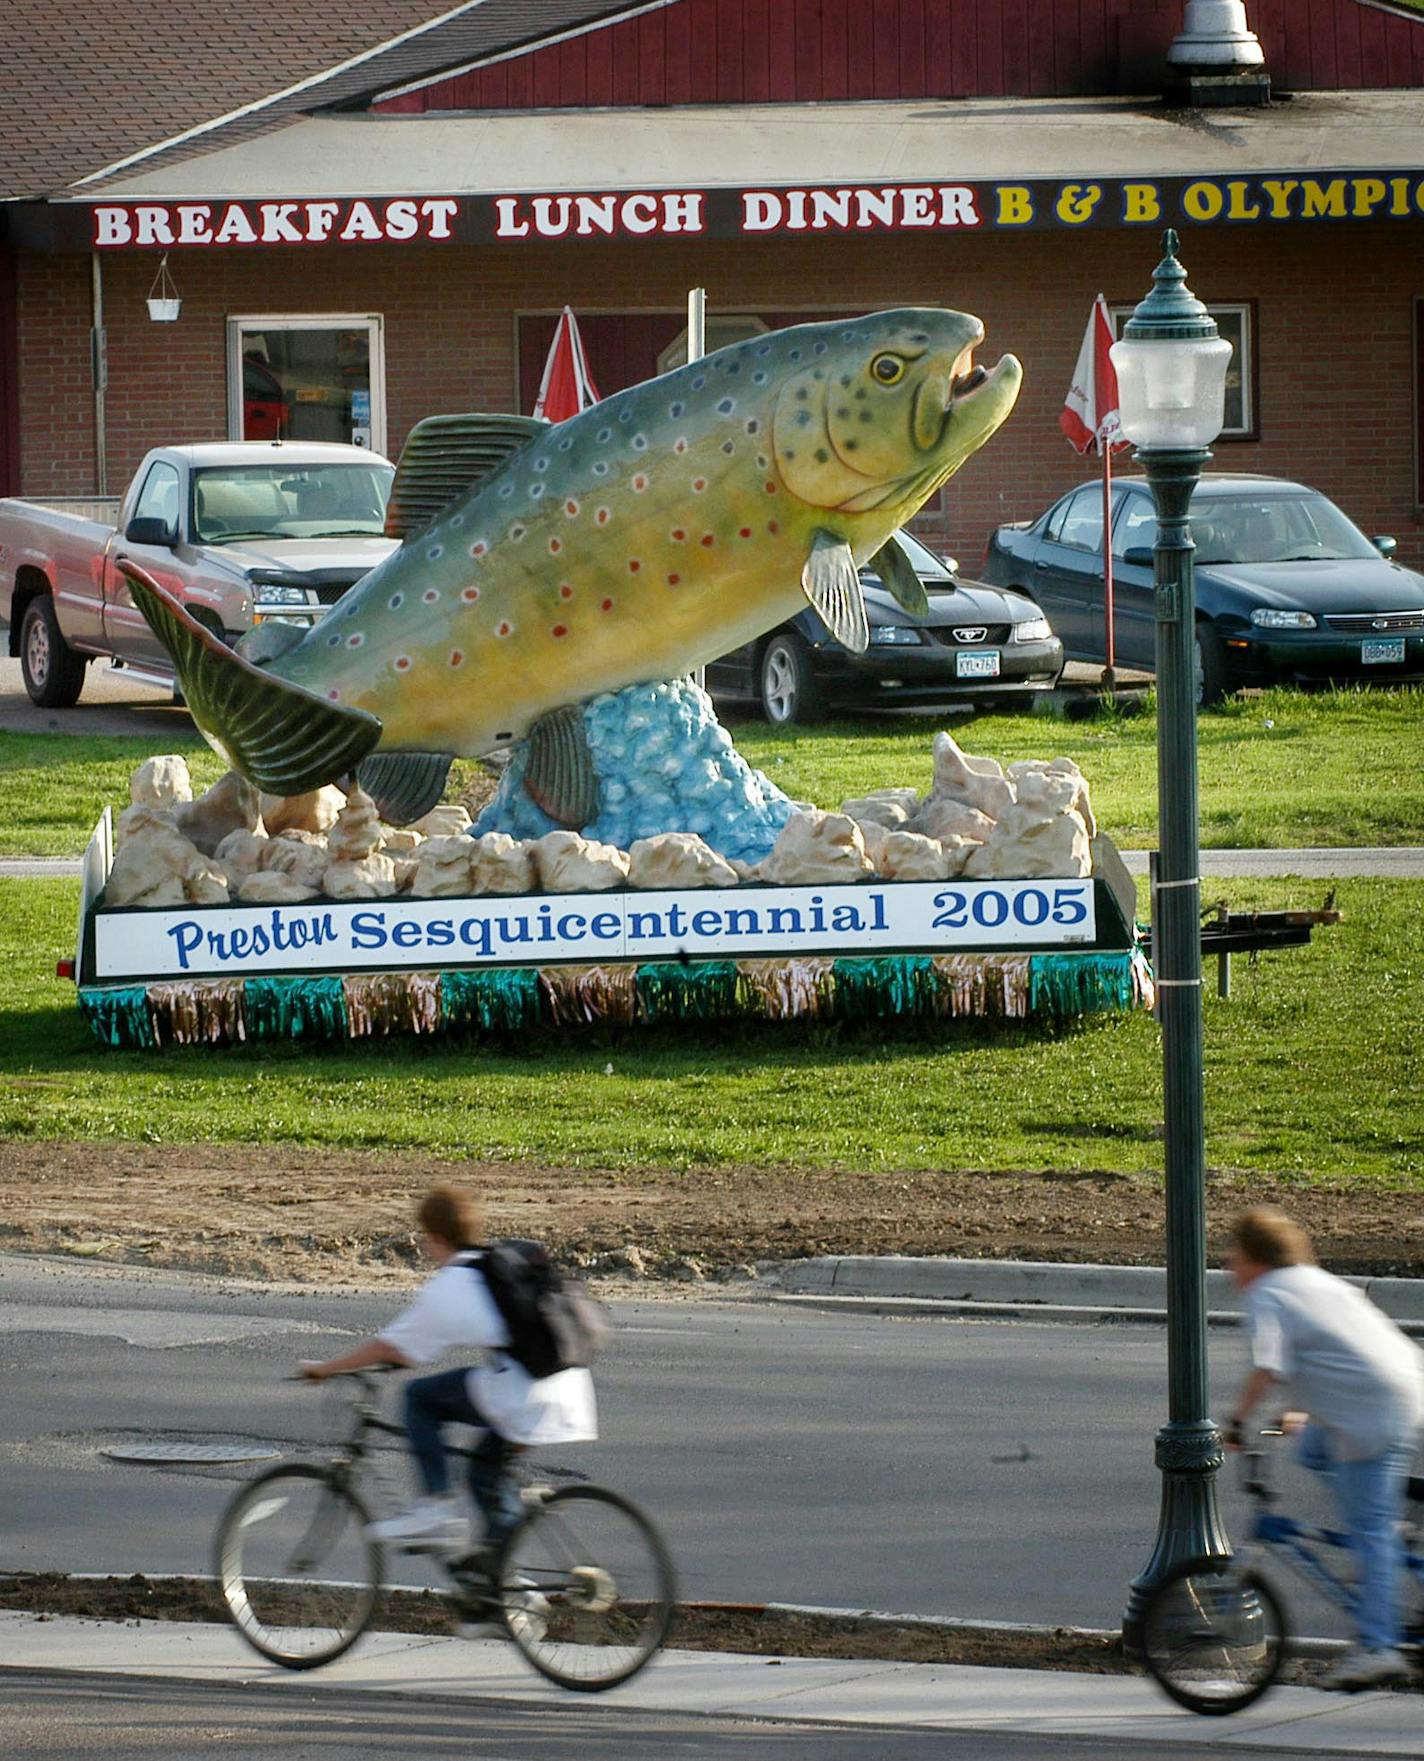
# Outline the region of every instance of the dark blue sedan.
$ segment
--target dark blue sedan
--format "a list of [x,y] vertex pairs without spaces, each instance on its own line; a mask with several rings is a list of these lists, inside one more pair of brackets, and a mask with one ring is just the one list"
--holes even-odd
[[[1198,699],[1209,702],[1243,686],[1322,681],[1387,682],[1424,679],[1424,576],[1393,562],[1394,538],[1367,539],[1330,500],[1305,486],[1275,478],[1216,474],[1204,476],[1190,504],[1190,526],[1196,549]],[[1045,612],[1069,659],[1101,664],[1106,658],[1101,482],[1094,481],[1066,494],[1036,521],[998,528],[990,540],[984,579],[1029,594]],[[1155,662],[1152,549],[1158,525],[1146,479],[1124,478],[1114,485],[1111,528],[1114,560],[1116,661],[1123,668],[1154,670]]]

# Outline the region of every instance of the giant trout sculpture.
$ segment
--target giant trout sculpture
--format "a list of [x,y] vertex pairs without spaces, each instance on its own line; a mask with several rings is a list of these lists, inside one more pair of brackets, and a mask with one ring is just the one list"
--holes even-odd
[[930,307],[795,327],[740,343],[616,395],[557,426],[517,416],[434,417],[411,432],[393,487],[387,531],[405,541],[310,631],[265,624],[235,652],[191,618],[146,572],[125,563],[137,603],[172,655],[193,718],[211,744],[263,791],[290,796],[356,772],[388,818],[404,823],[438,801],[453,755],[478,756],[527,737],[526,787],[560,824],[587,824],[599,806],[579,705],[597,694],[680,675],[756,638],[811,604],[838,641],[862,653],[869,637],[856,566],[869,560],[907,611],[927,610],[923,588],[892,536],[1003,422],[1017,397],[1022,369],[1010,354],[988,373],[971,361],[984,329],[976,317]]

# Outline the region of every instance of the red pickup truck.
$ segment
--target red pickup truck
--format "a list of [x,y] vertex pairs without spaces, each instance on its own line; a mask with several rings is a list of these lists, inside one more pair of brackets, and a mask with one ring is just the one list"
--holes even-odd
[[122,500],[41,503],[0,499],[0,625],[8,625],[10,655],[19,657],[28,695],[41,708],[69,707],[78,700],[89,661],[100,656],[144,681],[172,684],[170,660],[135,606],[117,561],[138,561],[216,632],[231,642],[266,618],[311,624],[396,546],[383,532],[394,466],[382,456],[351,445],[275,441],[196,444],[155,449],[146,456]]

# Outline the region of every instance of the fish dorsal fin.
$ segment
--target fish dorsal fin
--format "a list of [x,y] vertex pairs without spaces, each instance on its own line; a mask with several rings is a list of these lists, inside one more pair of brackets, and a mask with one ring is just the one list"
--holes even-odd
[[580,829],[597,817],[600,804],[600,789],[589,746],[582,707],[568,706],[546,714],[533,725],[529,737],[529,754],[524,776],[524,788],[537,805],[561,826]]
[[429,524],[450,503],[477,482],[498,470],[512,455],[538,435],[547,433],[551,425],[543,420],[516,415],[471,413],[427,418],[412,429],[403,448],[392,487],[385,524],[385,535],[403,540]]
[[892,535],[870,561],[868,567],[876,573],[900,606],[910,615],[923,618],[928,615],[930,609],[927,594],[904,549]]
[[815,534],[810,553],[802,569],[801,584],[808,600],[837,641],[854,653],[863,655],[869,647],[869,628],[858,573],[851,548],[846,540],[820,528]]

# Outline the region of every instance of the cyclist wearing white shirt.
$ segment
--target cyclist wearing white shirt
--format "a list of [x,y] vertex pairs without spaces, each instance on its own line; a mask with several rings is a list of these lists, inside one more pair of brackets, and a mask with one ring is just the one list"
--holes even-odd
[[1303,1464],[1327,1477],[1357,1556],[1357,1621],[1359,1644],[1327,1677],[1327,1685],[1353,1690],[1376,1685],[1409,1673],[1400,1645],[1401,1527],[1409,1468],[1424,1411],[1424,1362],[1414,1344],[1356,1287],[1318,1268],[1306,1233],[1284,1213],[1264,1205],[1245,1212],[1234,1225],[1231,1269],[1246,1298],[1253,1368],[1239,1396],[1227,1439],[1239,1447],[1241,1427],[1251,1409],[1283,1382],[1307,1416],[1297,1452]]
[[474,1426],[485,1432],[467,1464],[470,1490],[486,1524],[485,1547],[496,1549],[520,1519],[519,1495],[507,1471],[509,1459],[526,1445],[594,1440],[598,1432],[592,1379],[586,1369],[570,1368],[536,1380],[507,1353],[511,1336],[478,1266],[478,1252],[469,1246],[480,1234],[478,1210],[469,1195],[453,1187],[437,1187],[425,1196],[417,1211],[424,1254],[437,1268],[409,1305],[382,1332],[335,1359],[302,1365],[302,1374],[313,1380],[381,1364],[414,1365],[430,1363],[453,1350],[476,1347],[488,1353],[484,1364],[412,1380],[405,1388],[405,1425],[424,1494],[403,1513],[370,1526],[373,1537],[429,1546],[458,1548],[465,1530],[458,1499],[451,1495],[442,1428],[450,1422]]

